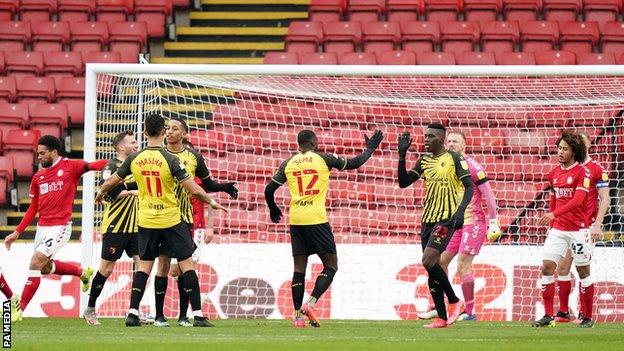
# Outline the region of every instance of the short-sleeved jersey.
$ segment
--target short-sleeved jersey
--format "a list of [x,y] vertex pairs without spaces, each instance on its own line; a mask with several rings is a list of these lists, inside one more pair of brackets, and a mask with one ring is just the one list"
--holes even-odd
[[[104,206],[104,210],[101,231],[103,233],[134,233],[138,232],[137,216],[138,210],[138,200],[136,196],[127,196],[110,202],[106,202]],[[110,160],[102,172],[102,182],[106,180],[111,175],[116,172],[123,162],[117,158]],[[134,182],[134,177],[131,173],[124,180],[125,183]]]
[[181,214],[178,200],[175,193],[176,180],[180,182],[186,180],[189,176],[179,159],[160,147],[148,147],[130,156],[129,156],[117,170],[117,176],[124,178],[133,173],[139,192],[139,203],[138,226],[143,228],[158,229],[169,228],[181,222]]
[[[176,152],[167,149],[167,152],[179,158],[180,161],[184,166],[187,172],[190,177],[199,177],[200,179],[204,179],[210,177],[210,174],[208,170],[203,157],[198,151],[190,147],[186,146],[183,150]],[[192,197],[189,192],[180,185],[176,183],[175,192],[180,205],[182,220],[187,223],[193,223],[193,208],[191,200]]]
[[[205,208],[205,203],[193,197],[191,197],[192,208],[193,212],[193,229],[206,229]],[[195,180],[198,185],[202,185],[201,179],[196,177]]]
[[[549,210],[552,212],[570,202],[577,191],[582,191],[589,192],[590,185],[589,170],[585,167],[577,163],[575,163],[569,167],[565,168],[560,165],[554,168],[550,173],[548,177],[552,192],[555,197],[555,206]],[[552,228],[564,231],[577,231],[589,226],[585,202],[562,215],[556,216],[551,225]]]
[[429,154],[422,156],[417,162],[415,167],[410,171],[415,173],[424,179],[425,189],[425,195],[423,203],[424,208],[422,218],[422,223],[433,223],[449,219],[456,211],[462,198],[464,189],[461,179],[470,176],[467,163],[463,156],[452,151],[447,151],[437,156]]
[[283,162],[272,180],[281,185],[288,182],[291,198],[290,202],[289,215],[291,225],[309,225],[327,223],[328,221],[326,213],[326,197],[328,189],[330,172],[333,167],[342,170],[348,165],[346,160],[333,155],[311,151],[299,153],[295,155]]
[[583,165],[589,170],[590,178],[590,183],[589,192],[586,199],[586,207],[590,225],[594,223],[597,216],[599,204],[598,193],[598,189],[603,188],[609,188],[609,177],[607,171],[598,163],[590,158]]
[[87,162],[80,160],[74,160],[59,157],[55,163],[50,167],[46,168],[42,168],[34,174],[30,184],[29,197],[38,199],[39,226],[48,226],[65,225],[71,221],[73,204],[79,179],[85,173],[90,170]]
[[485,214],[483,208],[483,197],[481,191],[478,186],[489,181],[483,166],[471,157],[465,157],[473,183],[475,184],[471,201],[465,212],[464,221],[465,224],[471,224],[475,222],[485,222]]

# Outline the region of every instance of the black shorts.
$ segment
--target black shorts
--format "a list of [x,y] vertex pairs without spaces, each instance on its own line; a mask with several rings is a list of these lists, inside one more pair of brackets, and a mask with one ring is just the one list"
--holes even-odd
[[423,251],[428,247],[434,248],[440,252],[444,252],[447,246],[451,239],[455,229],[450,227],[444,222],[438,222],[434,223],[422,223],[421,230],[421,243]]
[[327,253],[336,253],[336,246],[333,233],[332,232],[329,223],[322,223],[324,224],[306,225],[290,225],[291,240],[292,252],[293,256],[304,255],[308,256],[314,254],[321,255]]
[[134,255],[138,255],[138,233],[114,233],[106,232],[103,236],[102,245],[101,258],[110,261],[115,261],[121,258],[124,251],[131,259]]
[[138,242],[140,260],[154,261],[161,253],[171,258],[176,258],[179,262],[191,257],[196,247],[190,234],[189,236],[189,227],[185,222],[181,222],[172,227],[166,228],[145,228],[139,227]]

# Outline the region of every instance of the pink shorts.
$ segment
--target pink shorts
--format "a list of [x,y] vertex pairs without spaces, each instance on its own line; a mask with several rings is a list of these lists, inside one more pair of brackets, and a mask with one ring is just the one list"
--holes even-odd
[[446,251],[454,253],[461,253],[473,255],[477,255],[478,254],[487,235],[487,225],[483,222],[476,222],[473,224],[464,225],[460,230],[455,231],[446,249]]

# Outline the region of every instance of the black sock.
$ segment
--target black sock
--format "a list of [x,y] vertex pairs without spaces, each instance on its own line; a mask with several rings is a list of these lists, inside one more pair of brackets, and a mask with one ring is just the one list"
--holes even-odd
[[191,307],[193,311],[201,311],[201,299],[198,278],[196,272],[193,270],[189,270],[183,274],[186,285],[186,291],[189,297]]
[[185,276],[182,275],[178,276],[178,283],[177,281],[179,296],[179,319],[185,318],[187,317],[187,313],[189,302],[189,297],[185,290],[185,282],[184,277]]
[[323,271],[319,274],[316,280],[314,288],[311,296],[318,300],[323,293],[328,289],[332,282],[334,276],[336,272],[335,270],[329,267],[324,267]]
[[305,273],[294,272],[291,285],[292,297],[294,309],[296,311],[300,310],[302,305],[305,289]]
[[130,308],[138,310],[139,308],[140,302],[143,296],[149,275],[140,271],[134,273],[132,285],[131,297],[130,304]]
[[92,281],[91,288],[89,294],[88,307],[94,308],[96,304],[96,301],[100,294],[103,289],[105,283],[108,278],[104,276],[98,271]]
[[444,293],[438,280],[437,280],[430,275],[428,279],[428,284],[430,293],[434,302],[435,307],[438,314],[438,317],[444,320],[447,320],[447,316],[445,303],[444,298]]
[[449,303],[452,304],[457,303],[459,300],[455,294],[451,284],[446,273],[439,264],[435,264],[432,268],[428,269],[429,276],[435,278],[439,282],[444,293],[445,293]]
[[156,276],[154,282],[155,301],[156,313],[156,317],[163,317],[164,315],[163,308],[164,310],[164,303],[168,282],[168,277],[164,277]]

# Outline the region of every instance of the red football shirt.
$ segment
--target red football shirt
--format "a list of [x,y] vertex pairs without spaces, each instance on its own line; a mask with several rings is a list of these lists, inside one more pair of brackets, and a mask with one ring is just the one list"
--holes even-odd
[[[193,229],[206,229],[205,210],[205,204],[195,198],[196,197],[191,196],[191,200],[193,211]],[[198,185],[202,185],[201,179],[196,177],[195,180]]]
[[590,176],[590,183],[589,192],[586,199],[586,207],[590,225],[594,223],[596,219],[599,205],[598,192],[598,188],[604,188],[609,186],[609,181],[608,174],[602,166],[590,158],[583,165],[589,170]]
[[77,188],[79,178],[86,172],[89,171],[89,163],[81,160],[71,160],[67,158],[59,158],[50,168],[42,168],[35,173],[31,182],[29,196],[34,200],[38,198],[39,226],[47,226],[64,225],[71,221],[73,203]]
[[[548,178],[555,198],[551,203],[555,206],[549,210],[553,212],[557,209],[562,207],[571,201],[577,191],[582,191],[589,192],[590,183],[589,176],[589,170],[585,167],[575,162],[574,164],[567,168],[560,165],[553,169],[550,173]],[[564,231],[577,231],[589,226],[585,202],[584,200],[581,204],[560,215],[556,216],[551,226],[556,229]]]

